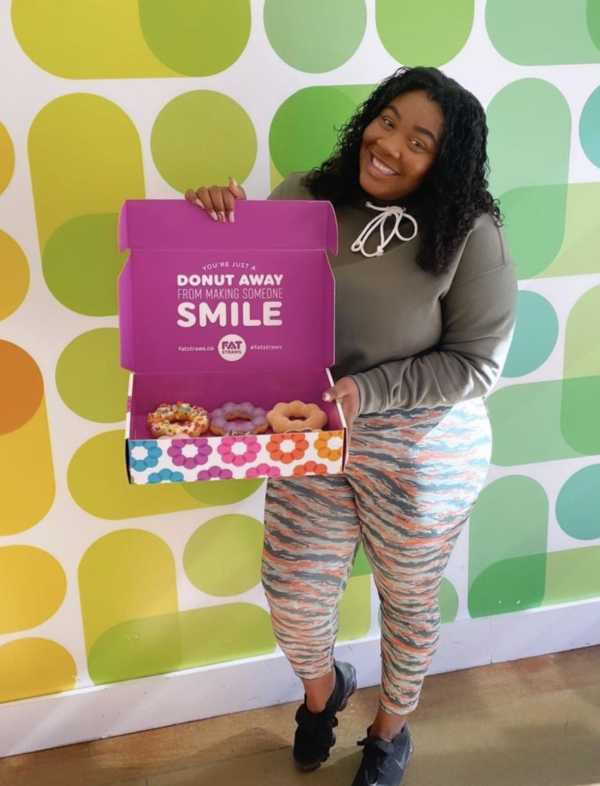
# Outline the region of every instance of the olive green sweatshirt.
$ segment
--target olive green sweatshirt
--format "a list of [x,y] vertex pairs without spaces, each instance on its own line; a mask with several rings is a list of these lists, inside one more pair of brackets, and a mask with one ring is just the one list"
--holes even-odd
[[[383,214],[365,203],[336,208],[339,233],[339,253],[329,256],[336,282],[336,361],[332,371],[334,379],[351,375],[360,388],[360,414],[397,409],[431,408],[451,405],[488,394],[500,376],[509,348],[515,323],[517,290],[516,271],[502,231],[488,214],[482,215],[459,247],[446,272],[438,276],[421,269],[416,262],[421,237],[405,241],[392,234],[395,216],[389,214],[383,227],[376,226],[364,242],[364,253],[351,249],[368,224]],[[300,200],[314,198],[300,181],[304,173],[293,173],[270,194],[271,199]],[[402,218],[399,231],[403,237],[410,237],[415,231],[410,219]]]

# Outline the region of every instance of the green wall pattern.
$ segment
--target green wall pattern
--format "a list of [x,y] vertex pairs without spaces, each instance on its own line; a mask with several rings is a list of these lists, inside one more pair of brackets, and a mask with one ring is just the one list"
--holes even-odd
[[513,378],[523,376],[536,370],[550,357],[556,346],[559,330],[559,322],[558,317],[552,305],[547,299],[535,292],[521,291],[518,296],[518,310],[517,323],[510,352],[503,373],[504,377],[509,377]]
[[366,25],[366,0],[304,0],[300,4],[295,0],[266,0],[264,7],[264,19],[265,31],[272,47],[279,57],[291,67],[307,73],[320,73],[332,70],[342,65],[350,59],[362,41]]
[[[143,86],[145,80],[201,77],[203,81],[176,83],[146,124],[133,119],[136,101],[106,99],[101,81],[86,93],[60,87],[32,113],[27,149],[43,280],[71,336],[57,349],[54,373],[48,374],[46,336],[40,333],[38,358],[11,341],[0,340],[0,366],[14,382],[8,406],[18,408],[9,431],[0,423],[0,473],[9,488],[0,537],[28,531],[52,514],[56,482],[61,483],[81,512],[75,526],[92,531],[90,524],[106,527],[69,567],[59,552],[20,544],[0,545],[1,596],[11,598],[0,615],[0,632],[19,635],[51,619],[62,605],[68,580],[78,584],[89,675],[98,684],[274,652],[276,646],[267,611],[244,596],[259,583],[262,525],[256,517],[256,496],[263,481],[129,486],[124,473],[122,424],[127,379],[118,362],[116,280],[124,259],[115,249],[116,219],[123,199],[146,197],[147,181],[180,191],[195,183],[224,182],[229,174],[244,182],[266,160],[272,187],[289,173],[319,164],[331,152],[338,130],[372,89],[372,84],[313,85],[309,77],[265,119],[258,93],[227,95],[238,69],[254,68],[269,90],[269,74],[327,74],[361,56],[368,16],[366,0],[265,0],[259,15],[250,0],[216,3],[206,0],[161,1],[13,0],[10,21],[24,57],[61,80],[112,80],[113,85]],[[498,90],[488,103],[492,190],[500,199],[521,279],[531,282],[519,294],[518,322],[502,385],[488,400],[495,436],[493,463],[505,475],[487,485],[471,518],[468,540],[468,594],[464,597],[448,577],[441,584],[440,603],[443,622],[454,621],[463,607],[475,618],[600,596],[600,467],[600,352],[596,338],[600,330],[600,182],[593,182],[600,164],[600,86],[594,85],[577,118],[566,94],[548,79],[523,76]],[[525,66],[600,63],[600,3],[590,0],[486,0],[485,19],[490,42],[504,59]],[[475,0],[374,0],[374,24],[382,77],[396,64],[441,66],[468,55],[474,19]],[[0,646],[0,670],[12,676],[0,691],[0,702],[75,688],[78,668],[68,647],[49,637],[21,636]],[[0,227],[0,319],[14,324],[33,296],[29,280],[39,274],[12,236]],[[340,639],[361,638],[371,629],[371,570],[361,549],[341,607]],[[559,490],[554,513],[549,508],[547,488],[526,474],[528,465],[579,460]],[[16,166],[13,135],[19,127],[0,109],[0,195],[7,200]],[[568,182],[573,128],[592,169],[590,182]],[[554,280],[592,276],[565,314]],[[86,425],[77,448],[65,456],[60,437],[65,416]],[[36,439],[36,494],[22,485],[31,439]],[[188,525],[182,561],[178,565],[168,538],[180,520]],[[181,609],[177,572],[197,591],[197,608]],[[552,513],[570,548],[548,550]],[[270,47],[248,59],[247,46],[253,32],[264,34]],[[61,400],[48,413],[43,385],[55,385]],[[63,455],[67,472],[55,480],[54,451]],[[543,369],[555,368],[564,344],[563,371],[551,379]]]
[[247,43],[251,27],[250,0],[230,0],[226,3],[216,3],[211,0],[178,0],[169,4],[156,0],[141,0],[124,3],[119,0],[104,0],[98,3],[91,0],[15,0],[12,5],[12,24],[17,39],[27,56],[42,69],[66,79],[115,79],[192,76],[210,76],[230,67],[241,55]]
[[538,65],[600,63],[600,15],[596,0],[496,0],[488,0],[486,7],[486,23],[492,43],[505,58],[518,64],[528,66]]
[[242,107],[232,99],[220,93],[209,91],[195,91],[179,95],[163,108],[153,125],[151,143],[153,159],[162,177],[178,192],[184,193],[192,182],[211,184],[224,183],[233,172],[241,183],[248,177],[255,163],[257,143],[255,129],[249,117]]
[[416,2],[409,0],[376,0],[376,23],[381,42],[390,55],[401,64],[411,66],[422,65],[441,66],[450,61],[463,49],[470,35],[473,24],[475,0],[420,0]]

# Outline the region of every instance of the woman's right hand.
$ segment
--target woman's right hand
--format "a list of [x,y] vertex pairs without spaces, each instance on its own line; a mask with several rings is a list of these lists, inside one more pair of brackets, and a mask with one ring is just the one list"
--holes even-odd
[[205,210],[213,220],[224,222],[228,219],[230,223],[234,223],[235,200],[246,199],[246,195],[244,190],[234,179],[230,177],[228,186],[224,187],[218,186],[202,187],[197,190],[189,189],[185,194],[185,198],[192,203]]

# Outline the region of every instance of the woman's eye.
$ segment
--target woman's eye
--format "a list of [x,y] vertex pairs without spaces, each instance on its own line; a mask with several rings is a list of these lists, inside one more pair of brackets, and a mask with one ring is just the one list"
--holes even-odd
[[411,139],[412,144],[419,149],[425,149],[425,147],[421,141],[422,140],[417,139],[413,139],[412,141]]
[[385,125],[389,128],[393,128],[393,124],[391,120],[389,118],[383,117],[382,120],[384,124]]

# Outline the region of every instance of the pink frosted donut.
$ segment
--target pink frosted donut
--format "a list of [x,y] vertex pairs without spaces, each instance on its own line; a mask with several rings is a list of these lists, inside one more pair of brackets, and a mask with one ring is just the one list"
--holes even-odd
[[267,430],[268,424],[265,410],[248,402],[239,403],[228,402],[212,412],[210,418],[210,429],[213,434],[220,436],[244,436],[250,434],[261,434]]

